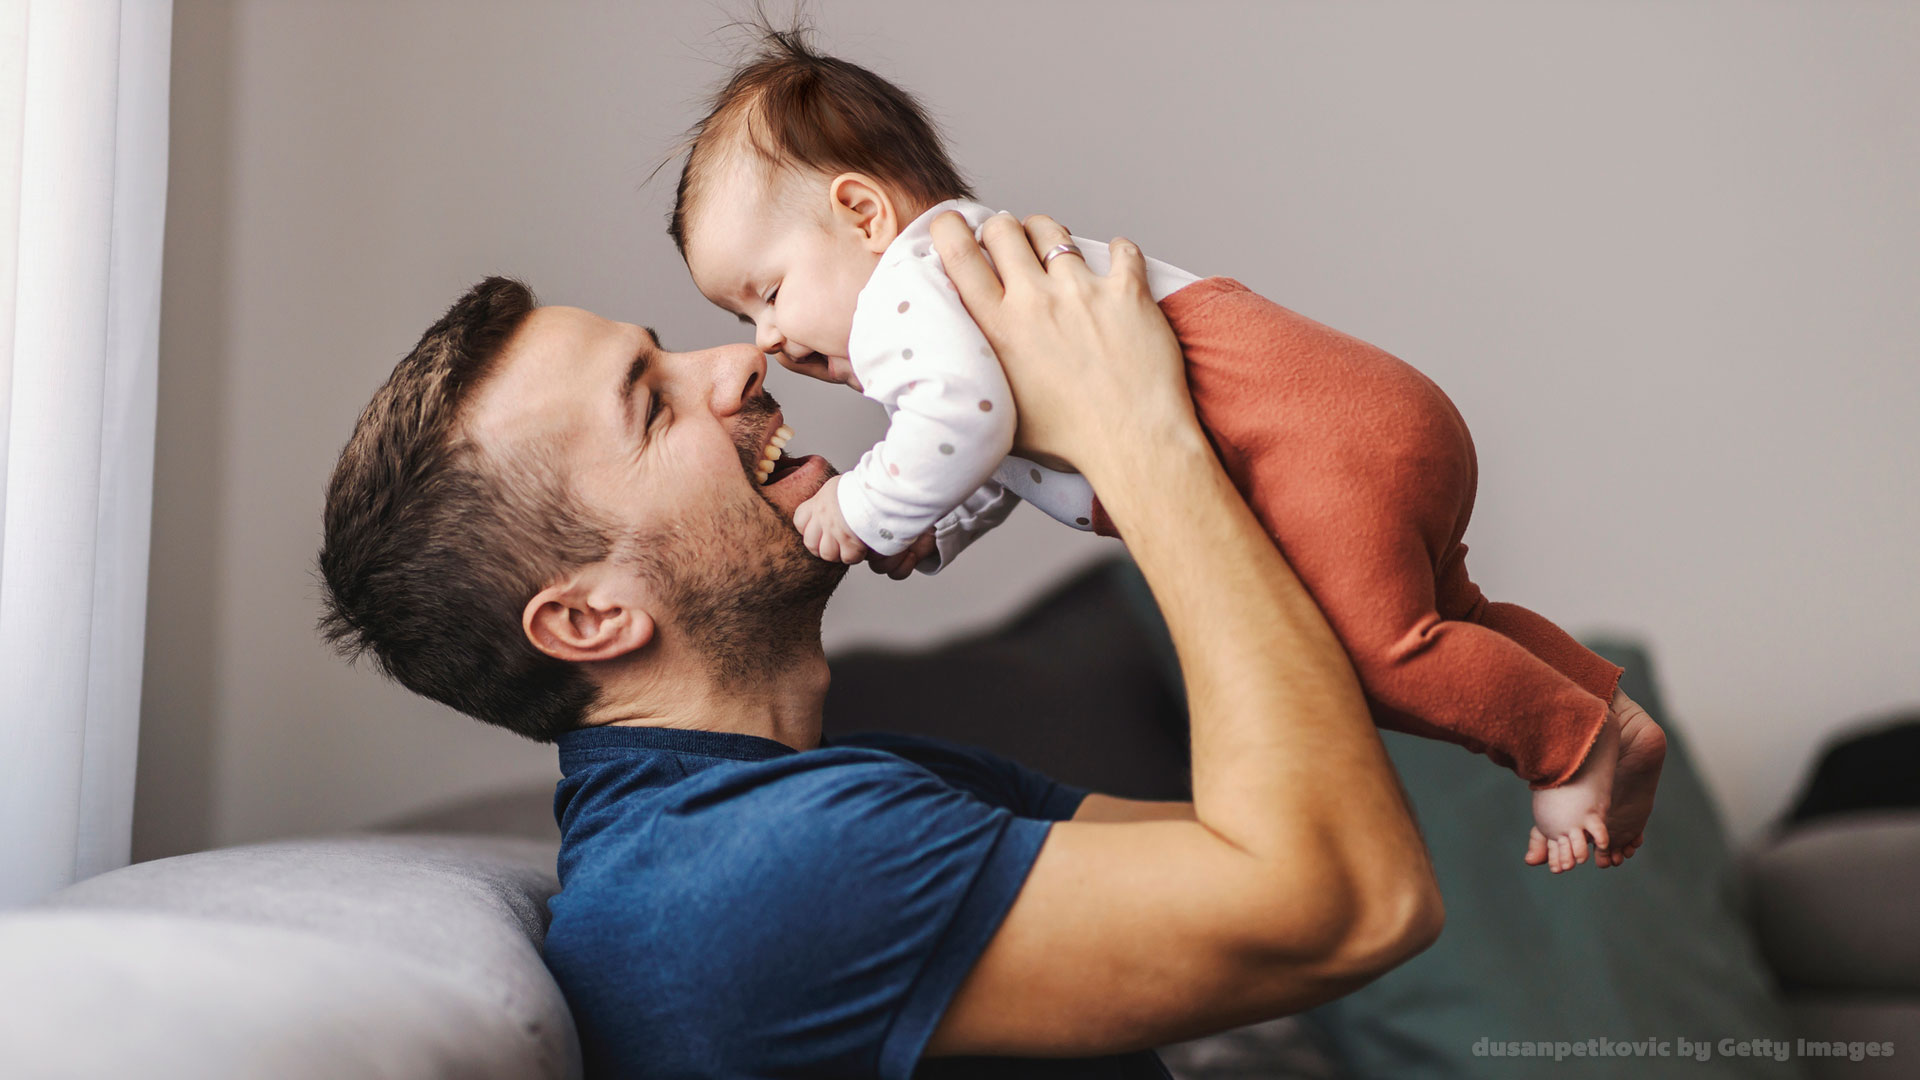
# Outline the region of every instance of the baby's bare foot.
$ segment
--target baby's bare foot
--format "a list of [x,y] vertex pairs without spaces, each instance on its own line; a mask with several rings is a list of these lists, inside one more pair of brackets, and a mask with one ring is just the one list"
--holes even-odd
[[1620,757],[1621,721],[1610,711],[1599,734],[1576,773],[1562,785],[1532,792],[1534,823],[1524,861],[1529,865],[1547,864],[1556,875],[1586,861],[1591,849],[1600,865],[1604,865],[1609,841],[1609,811],[1616,784],[1616,766]]
[[1603,867],[1618,866],[1634,853],[1642,843],[1644,829],[1651,812],[1666,750],[1666,738],[1662,729],[1642,708],[1621,693],[1616,692],[1610,713],[1620,720],[1620,749],[1606,823],[1613,845],[1596,856],[1596,865]]

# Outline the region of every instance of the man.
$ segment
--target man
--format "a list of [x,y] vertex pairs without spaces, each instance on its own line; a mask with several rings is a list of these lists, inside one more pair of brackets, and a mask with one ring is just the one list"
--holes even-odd
[[329,634],[411,687],[483,719],[560,746],[561,882],[545,947],[579,1024],[589,1075],[1165,1077],[1149,1047],[1296,1011],[1352,990],[1432,943],[1443,915],[1427,857],[1339,643],[1213,458],[1186,396],[1176,341],[1147,292],[1139,249],[1116,240],[1110,277],[1094,278],[1076,258],[1034,259],[1067,236],[1052,220],[996,218],[983,234],[1004,286],[957,215],[935,223],[942,260],[1006,367],[1022,419],[1020,448],[1073,461],[1099,490],[1159,601],[1179,650],[1190,699],[1195,803],[1142,803],[1074,790],[980,750],[893,735],[821,739],[821,706],[828,680],[818,620],[844,568],[809,556],[788,519],[832,472],[817,456],[783,462],[762,486],[759,467],[784,420],[764,389],[765,359],[749,345],[667,353],[650,331],[569,308],[536,308],[522,285],[496,278],[478,285],[426,334],[365,411],[329,488],[324,552]]

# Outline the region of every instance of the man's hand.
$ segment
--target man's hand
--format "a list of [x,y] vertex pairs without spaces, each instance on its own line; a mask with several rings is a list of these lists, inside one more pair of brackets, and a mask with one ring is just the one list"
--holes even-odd
[[1145,257],[1136,245],[1117,237],[1109,247],[1111,268],[1106,276],[1093,275],[1082,258],[1065,255],[1043,266],[1034,254],[1070,240],[1066,230],[1044,214],[1027,218],[1027,226],[1001,213],[985,221],[980,234],[993,261],[990,265],[962,216],[947,211],[931,222],[932,237],[946,272],[1000,361],[1013,396],[1019,422],[1013,452],[1034,460],[1067,462],[1086,476],[1105,501],[1121,459],[1146,447],[1157,451],[1171,442],[1204,443],[1188,392],[1181,349],[1170,324],[1148,289]]
[[794,524],[802,534],[807,549],[817,557],[829,562],[856,563],[867,557],[868,549],[846,523],[837,500],[837,490],[841,477],[837,475],[828,479],[819,491],[800,505],[795,511]]
[[875,573],[884,573],[895,581],[904,580],[919,563],[936,551],[934,530],[930,528],[918,537],[910,547],[892,556],[880,556],[869,552],[868,563]]

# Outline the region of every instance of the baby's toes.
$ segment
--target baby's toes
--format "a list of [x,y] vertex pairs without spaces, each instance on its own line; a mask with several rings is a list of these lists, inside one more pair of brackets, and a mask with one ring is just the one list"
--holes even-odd
[[1590,816],[1584,826],[1586,833],[1591,836],[1597,854],[1607,853],[1610,849],[1610,837],[1601,815],[1595,814]]
[[1589,855],[1589,847],[1584,829],[1575,829],[1568,837],[1574,865],[1585,863]]
[[1531,828],[1524,860],[1527,865],[1537,866],[1547,861],[1547,839],[1537,826]]

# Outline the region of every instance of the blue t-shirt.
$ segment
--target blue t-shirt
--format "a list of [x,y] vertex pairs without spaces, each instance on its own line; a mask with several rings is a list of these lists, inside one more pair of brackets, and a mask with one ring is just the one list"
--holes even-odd
[[1153,1051],[1090,1059],[919,1058],[952,997],[1002,922],[1055,820],[1069,819],[1086,794],[982,749],[890,733],[843,736],[805,752],[750,734],[607,725],[562,735],[555,811],[563,837],[545,953],[578,1024],[589,1077],[822,1078],[901,1080],[986,1076],[1040,1080],[1165,1080],[1169,1076]]

